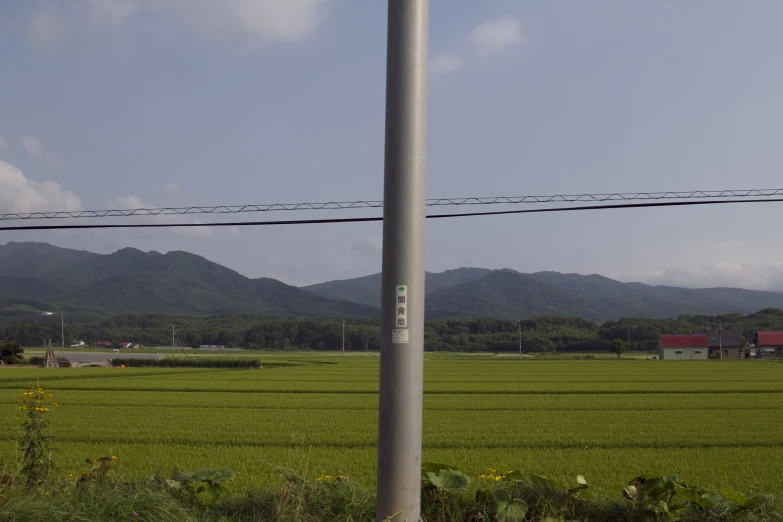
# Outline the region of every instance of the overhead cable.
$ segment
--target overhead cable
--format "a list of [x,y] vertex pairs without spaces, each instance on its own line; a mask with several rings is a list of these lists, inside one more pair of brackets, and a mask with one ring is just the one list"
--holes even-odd
[[[47,211],[24,213],[0,213],[0,221],[11,220],[94,218],[202,214],[235,214],[253,212],[340,210],[383,208],[383,201],[362,200],[350,202],[288,203],[241,205],[224,205],[123,209],[56,211]],[[691,200],[733,198],[762,198],[783,196],[783,189],[734,189],[732,190],[652,192],[585,194],[534,196],[513,196],[444,198],[427,199],[426,205],[430,207],[444,206],[538,204],[593,202],[618,201]]]
[[[279,226],[288,225],[323,224],[373,222],[383,221],[383,217],[353,217],[351,218],[335,218],[267,221],[216,222],[208,223],[148,223],[114,224],[56,225],[36,225],[0,227],[0,231],[100,229],[137,228],[179,228],[202,227]],[[692,206],[728,204],[783,202],[783,198],[775,199],[746,199],[724,200],[690,201],[676,201],[645,203],[629,203],[566,207],[552,207],[498,211],[440,214],[426,215],[427,219],[469,217],[501,215],[602,210]]]

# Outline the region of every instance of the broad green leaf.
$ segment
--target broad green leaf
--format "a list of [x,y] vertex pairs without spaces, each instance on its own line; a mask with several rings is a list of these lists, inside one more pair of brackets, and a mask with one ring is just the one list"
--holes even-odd
[[422,476],[429,472],[437,472],[441,470],[452,470],[459,471],[452,466],[446,464],[436,463],[422,463]]
[[492,505],[492,511],[494,515],[499,522],[522,522],[528,510],[528,505],[524,500],[517,498],[511,496],[508,491],[502,490],[498,490],[494,493]]
[[518,471],[512,471],[506,474],[502,480],[508,482],[518,482],[523,481],[527,478],[520,472]]
[[556,488],[563,488],[564,486],[557,478],[550,474],[546,474],[542,475],[538,474],[530,474],[530,480],[534,483],[543,487]]
[[718,506],[723,499],[719,494],[715,493],[706,493],[702,495],[700,505],[707,508],[714,508]]
[[451,470],[443,469],[437,472],[427,472],[426,476],[430,484],[439,490],[444,491],[449,491],[464,490],[468,489],[470,482],[470,478],[456,470]]
[[583,485],[587,486],[588,484],[585,478],[581,475],[577,475],[576,479],[577,483]]
[[588,487],[585,488],[581,490],[576,494],[577,498],[587,499],[591,499],[595,498],[595,495],[593,491]]
[[624,488],[622,494],[623,492],[624,497],[630,500],[635,501],[636,501],[638,497],[638,493],[636,487],[631,485]]
[[744,495],[736,492],[728,488],[724,487],[720,490],[721,495],[726,499],[732,502],[735,502],[738,506],[742,507],[746,507],[750,499]]

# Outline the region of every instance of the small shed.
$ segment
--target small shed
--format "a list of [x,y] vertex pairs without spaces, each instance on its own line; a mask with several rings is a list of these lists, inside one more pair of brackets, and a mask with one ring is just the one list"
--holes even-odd
[[758,331],[755,336],[756,356],[758,358],[783,358],[783,332],[779,331]]
[[701,334],[699,335],[660,335],[660,360],[707,360],[709,343],[706,335]]

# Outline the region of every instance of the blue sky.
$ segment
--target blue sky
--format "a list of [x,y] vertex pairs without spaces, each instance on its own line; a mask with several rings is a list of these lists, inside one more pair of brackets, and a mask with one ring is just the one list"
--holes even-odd
[[[386,3],[354,0],[10,0],[0,6],[0,211],[18,211],[382,199]],[[720,0],[639,2],[503,1],[431,1],[428,197],[443,197],[783,187],[783,71],[779,65],[783,41],[783,3],[772,0],[747,3]],[[597,273],[620,279],[697,286],[723,285],[783,289],[783,244],[779,238],[781,204],[473,218],[427,223],[427,269],[437,271],[463,266]],[[126,246],[159,251],[187,249],[252,277],[271,276],[298,285],[380,271],[380,224],[264,228],[2,234],[0,241],[36,240],[107,253]],[[367,212],[285,214],[285,218],[376,214]],[[279,213],[244,218],[283,218]]]

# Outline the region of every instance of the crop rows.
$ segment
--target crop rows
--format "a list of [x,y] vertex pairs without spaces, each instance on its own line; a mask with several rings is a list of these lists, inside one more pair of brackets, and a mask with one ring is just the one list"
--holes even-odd
[[[714,393],[692,393],[683,398],[677,394],[665,393],[633,394],[592,394],[587,398],[582,394],[531,394],[522,395],[472,394],[460,396],[458,401],[451,394],[427,394],[424,399],[425,410],[464,411],[474,410],[489,411],[540,411],[601,410],[625,411],[662,410],[669,411],[783,410],[783,393],[742,393],[720,394],[718,399]],[[374,393],[256,393],[179,391],[166,393],[164,403],[159,392],[117,390],[109,394],[105,391],[59,390],[57,394],[59,404],[66,407],[81,406],[146,407],[154,404],[157,409],[189,407],[196,408],[247,409],[320,410],[378,410],[378,395]],[[0,390],[0,405],[18,406],[21,393],[15,389]]]
[[[548,472],[566,476],[584,474],[600,488],[616,487],[635,474],[651,470],[675,472],[688,481],[728,485],[740,489],[783,491],[783,364],[742,362],[668,363],[657,361],[532,361],[438,358],[425,362],[424,459],[452,463],[475,475],[489,466]],[[12,370],[0,372],[0,419],[11,419],[24,388],[37,379],[53,392],[60,405],[52,414],[52,432],[61,462],[75,471],[86,456],[117,454],[121,473],[140,474],[225,465],[240,473],[237,486],[265,483],[275,478],[274,464],[315,473],[344,473],[373,482],[377,433],[377,360],[369,357],[317,365],[309,363],[259,370],[100,369]],[[0,422],[0,452],[12,454],[15,432],[13,422]]]

